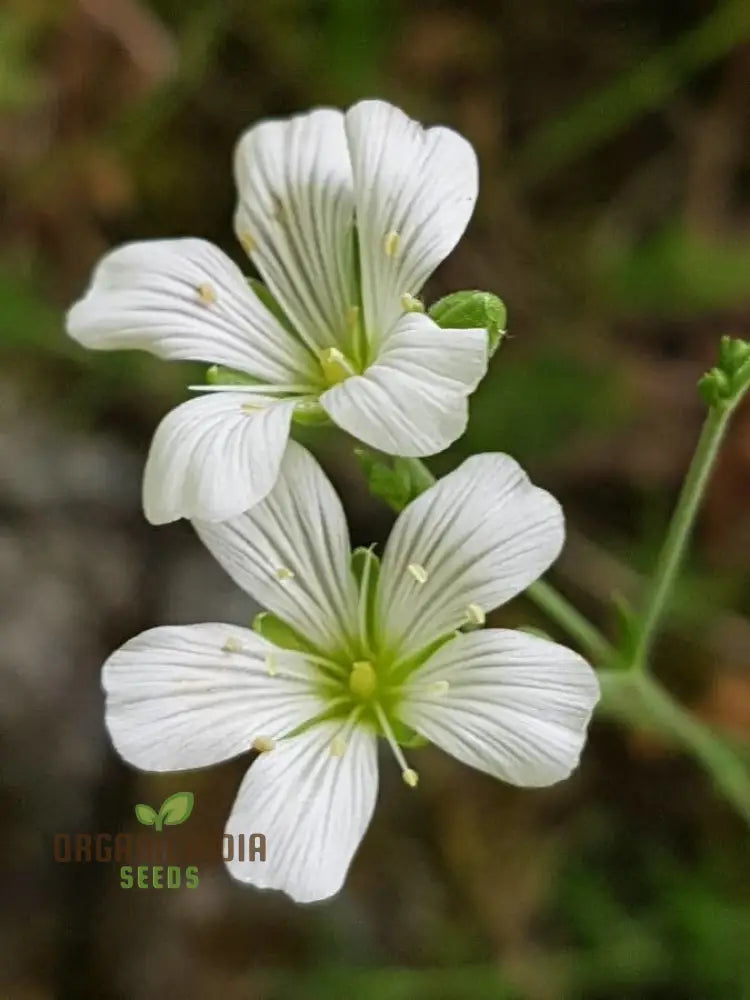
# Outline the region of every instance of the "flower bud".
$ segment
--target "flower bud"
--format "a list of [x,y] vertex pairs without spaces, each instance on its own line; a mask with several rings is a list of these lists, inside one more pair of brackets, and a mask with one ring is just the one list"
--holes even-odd
[[507,317],[506,307],[500,298],[490,293],[477,290],[464,290],[446,296],[434,303],[429,311],[429,316],[443,329],[473,329],[484,328],[488,335],[490,357],[495,353],[505,333]]

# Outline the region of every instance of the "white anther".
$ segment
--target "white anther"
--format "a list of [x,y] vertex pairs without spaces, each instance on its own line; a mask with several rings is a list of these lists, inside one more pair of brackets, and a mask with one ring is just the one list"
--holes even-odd
[[336,736],[331,742],[329,749],[330,755],[333,757],[339,758],[344,755],[347,745],[346,740],[340,736]]
[[400,299],[402,307],[405,312],[409,312],[424,313],[425,309],[423,302],[418,298],[408,293],[404,293]]
[[443,680],[437,681],[430,685],[429,689],[430,693],[439,696],[445,695],[450,690],[450,685],[448,681]]
[[198,285],[197,289],[198,297],[202,303],[208,306],[213,305],[217,300],[217,293],[215,288],[211,283],[205,282]]
[[222,651],[229,653],[240,653],[243,649],[243,645],[241,641],[235,637],[229,636],[222,647]]
[[246,253],[251,254],[257,250],[258,248],[257,244],[252,235],[249,231],[245,230],[239,234],[239,241]]
[[418,773],[409,767],[402,772],[402,777],[404,781],[409,787],[414,788],[418,785],[419,779]]
[[485,611],[478,605],[473,603],[468,605],[466,611],[468,622],[473,625],[478,626],[484,625],[486,618]]
[[394,257],[398,254],[400,246],[400,234],[394,230],[388,232],[384,238],[383,246],[385,254],[389,257]]
[[268,653],[266,657],[266,666],[268,674],[272,677],[277,674],[277,668],[273,654]]
[[276,744],[275,740],[273,738],[266,736],[257,736],[254,740],[252,744],[253,749],[259,752],[269,752],[275,748]]
[[423,565],[415,563],[410,563],[407,568],[408,571],[417,583],[424,584],[428,578],[428,572]]
[[275,574],[278,580],[282,582],[294,579],[295,573],[291,569],[282,566],[277,569]]

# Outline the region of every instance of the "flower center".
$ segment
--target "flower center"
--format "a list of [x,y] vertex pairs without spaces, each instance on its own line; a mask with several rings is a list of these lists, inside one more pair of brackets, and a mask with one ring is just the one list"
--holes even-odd
[[320,365],[325,379],[329,386],[333,386],[342,382],[357,373],[352,363],[341,350],[336,347],[329,347],[319,352],[318,356]]
[[373,665],[368,661],[358,661],[353,664],[348,683],[351,694],[357,699],[364,701],[369,700],[375,692],[377,687],[377,676]]

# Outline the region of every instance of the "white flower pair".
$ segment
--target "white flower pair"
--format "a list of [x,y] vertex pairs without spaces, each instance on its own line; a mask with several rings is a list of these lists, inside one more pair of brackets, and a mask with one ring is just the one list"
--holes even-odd
[[466,225],[476,194],[476,164],[469,145],[447,129],[423,129],[386,104],[365,101],[345,114],[320,110],[284,123],[264,123],[248,133],[237,148],[238,231],[284,314],[269,310],[227,257],[199,240],[125,246],[105,258],[86,297],[73,308],[68,326],[75,337],[91,347],[145,347],[164,357],[210,360],[258,380],[232,384],[178,407],[157,430],[147,466],[143,495],[148,518],[157,522],[189,515],[206,546],[240,586],[268,609],[250,630],[221,623],[153,629],[123,645],[104,665],[107,726],[123,759],[146,770],[179,770],[211,765],[253,748],[260,751],[240,789],[226,832],[266,834],[267,860],[228,863],[233,876],[258,886],[282,889],[299,902],[325,898],[338,891],[372,814],[377,791],[376,737],[388,741],[409,786],[418,782],[401,749],[422,738],[486,772],[517,785],[542,786],[566,778],[578,760],[599,690],[593,671],[580,657],[559,645],[521,632],[482,628],[487,612],[518,594],[544,572],[560,551],[565,531],[560,506],[505,455],[476,455],[411,503],[399,516],[380,562],[370,549],[351,553],[342,504],[314,459],[288,437],[292,413],[319,405],[340,427],[388,453],[412,456],[442,450],[464,430],[468,397],[487,367],[485,330],[442,330],[422,313],[409,312],[425,278],[454,245]]

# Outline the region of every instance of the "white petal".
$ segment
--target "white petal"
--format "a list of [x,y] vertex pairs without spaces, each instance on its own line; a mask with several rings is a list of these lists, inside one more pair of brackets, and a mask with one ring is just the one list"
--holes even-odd
[[240,788],[226,831],[236,837],[256,833],[265,834],[267,847],[266,860],[229,861],[226,866],[235,878],[262,888],[280,889],[299,902],[310,902],[327,898],[338,892],[342,886],[354,854],[369,824],[376,800],[378,783],[375,735],[364,728],[355,729],[349,736],[343,756],[331,756],[330,743],[341,729],[341,722],[329,722],[318,725],[282,743],[253,763]]
[[350,544],[344,512],[337,494],[313,457],[301,446],[290,440],[276,485],[264,501],[240,517],[214,524],[197,521],[194,526],[204,543],[238,585],[318,647],[332,652],[348,649],[355,628],[357,603],[356,586],[350,568]]
[[402,318],[387,337],[377,360],[362,376],[354,376],[326,391],[320,398],[321,405],[338,425],[360,440],[387,453],[405,456],[431,455],[442,451],[464,433],[468,418],[468,396],[476,387],[487,368],[487,336],[484,330],[463,330],[441,329],[425,314],[409,314]]
[[319,348],[340,344],[347,334],[349,308],[356,303],[354,253],[352,178],[341,112],[328,109],[320,109],[282,121],[266,121],[248,130],[239,141],[235,154],[235,175],[239,197],[235,220],[236,232],[268,285],[302,337]]
[[272,383],[309,383],[319,377],[318,367],[311,355],[258,300],[239,269],[224,253],[209,243],[196,239],[178,239],[127,244],[110,252],[99,262],[86,295],[71,308],[67,320],[68,333],[84,346],[99,349],[142,349],[168,360],[195,360],[227,366]]
[[[405,656],[467,622],[469,605],[476,605],[485,613],[510,599],[542,575],[559,553],[565,537],[561,507],[551,495],[533,485],[518,464],[507,455],[490,453],[471,457],[410,504],[398,518],[385,549],[380,580],[378,618],[387,647]],[[423,567],[427,580],[419,583],[410,567]]]
[[180,405],[164,418],[154,435],[144,472],[143,503],[146,517],[153,524],[165,523],[182,517],[221,520],[239,514],[263,498],[272,487],[276,479],[288,437],[295,401],[281,401],[242,392],[223,392],[201,396]]
[[416,296],[427,278],[456,245],[467,225],[473,211],[478,189],[477,159],[470,144],[451,129],[439,127],[426,129],[386,102],[368,100],[355,105],[346,113],[346,128],[353,169],[361,264],[363,307],[369,335],[384,335],[403,311],[400,301],[405,292]]
[[440,649],[409,681],[399,712],[402,720],[457,759],[512,784],[531,787],[550,785],[567,777],[578,764],[591,714],[600,694],[595,673],[583,659],[565,647],[537,637],[509,630],[492,629],[459,635]]
[[270,678],[265,657],[274,647],[251,631],[233,625],[213,624],[154,628],[129,641],[109,657],[103,668],[102,682],[106,693],[106,724],[117,752],[129,763],[144,770],[161,771],[187,769],[210,765],[248,750],[257,736],[280,738],[319,713],[323,704],[313,689],[313,672],[303,659],[287,652],[282,655],[294,678],[281,671]]

